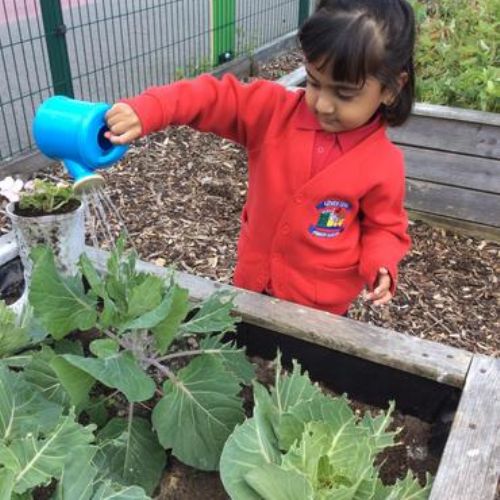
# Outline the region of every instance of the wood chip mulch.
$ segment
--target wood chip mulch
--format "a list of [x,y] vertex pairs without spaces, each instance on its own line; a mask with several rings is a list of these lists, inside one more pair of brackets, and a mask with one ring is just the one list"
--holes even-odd
[[[202,134],[185,127],[176,127],[138,141],[120,164],[105,174],[107,190],[124,219],[131,239],[142,259],[161,265],[175,265],[177,269],[230,284],[235,259],[240,215],[246,192],[246,153],[240,146],[210,134]],[[390,305],[380,308],[373,307],[359,299],[350,311],[350,318],[480,353],[498,357],[500,353],[500,321],[499,316],[500,294],[498,284],[500,247],[498,243],[457,234],[419,222],[411,223],[410,231],[413,241],[413,248],[400,267],[400,280],[397,295]],[[261,67],[261,76],[273,78],[296,68],[301,62],[299,56],[292,53]],[[0,227],[4,233],[9,226],[0,213]]]

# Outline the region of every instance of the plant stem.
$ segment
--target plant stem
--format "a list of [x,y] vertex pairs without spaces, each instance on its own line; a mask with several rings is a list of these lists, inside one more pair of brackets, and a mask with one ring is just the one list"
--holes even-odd
[[[158,361],[164,361],[173,359],[181,357],[185,357],[198,355],[205,354],[220,354],[225,351],[221,349],[197,349],[199,350],[184,351],[175,353],[159,358],[158,357]],[[232,350],[229,352],[233,353],[236,351]]]
[[173,372],[167,367],[161,364],[158,360],[151,358],[145,358],[145,361],[149,363],[149,365],[153,366],[159,370],[160,372],[166,376],[176,384],[179,384],[179,381]]

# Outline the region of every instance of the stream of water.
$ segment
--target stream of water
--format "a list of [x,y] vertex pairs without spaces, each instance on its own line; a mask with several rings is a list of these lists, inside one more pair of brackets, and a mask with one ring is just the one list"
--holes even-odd
[[114,248],[116,241],[120,234],[126,235],[128,245],[133,247],[132,241],[128,238],[128,234],[125,222],[118,208],[105,190],[105,187],[98,186],[90,189],[84,192],[82,199],[85,209],[86,230],[91,242],[94,247],[109,249]]

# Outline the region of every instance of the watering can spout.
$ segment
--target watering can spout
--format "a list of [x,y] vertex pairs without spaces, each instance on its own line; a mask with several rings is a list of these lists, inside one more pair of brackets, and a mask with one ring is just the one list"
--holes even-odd
[[63,96],[54,96],[43,102],[36,112],[33,124],[33,130],[35,141],[40,150],[48,157],[62,161],[66,169],[75,182],[74,189],[79,192],[104,183],[103,177],[94,171],[108,167],[120,160],[127,151],[128,146],[120,145],[114,145],[105,138],[107,127],[105,117],[110,105],[103,103],[94,103],[76,100]]
[[73,178],[74,182],[73,188],[75,192],[83,192],[102,185],[104,184],[104,179],[101,175],[97,174],[94,170],[72,160],[63,160],[63,164],[69,175]]

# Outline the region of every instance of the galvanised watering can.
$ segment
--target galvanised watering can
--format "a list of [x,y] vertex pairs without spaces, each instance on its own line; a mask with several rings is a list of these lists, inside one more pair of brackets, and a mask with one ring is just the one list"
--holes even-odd
[[43,102],[36,111],[33,126],[33,130],[35,141],[39,149],[48,157],[62,161],[66,169],[75,182],[74,191],[82,191],[103,183],[103,177],[94,171],[105,168],[119,161],[128,149],[127,145],[114,145],[103,136],[108,129],[105,120],[105,114],[111,106],[105,103],[94,103],[72,99],[64,96],[54,96]]

